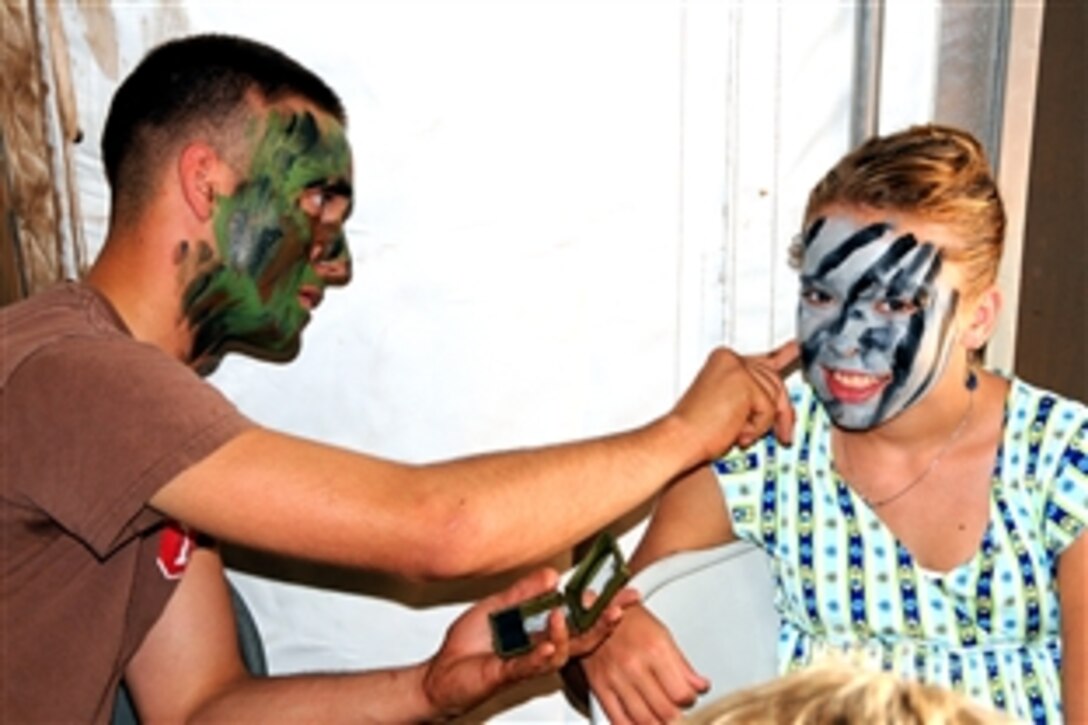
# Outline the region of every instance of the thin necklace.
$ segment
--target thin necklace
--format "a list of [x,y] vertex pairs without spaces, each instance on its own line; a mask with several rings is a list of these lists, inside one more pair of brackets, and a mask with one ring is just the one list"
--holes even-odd
[[[934,469],[959,437],[966,426],[972,412],[973,407],[974,393],[977,386],[977,379],[972,371],[969,375],[966,386],[969,392],[968,405],[962,417],[941,448],[922,471],[917,476],[891,495],[879,500],[873,500],[862,493],[858,492],[861,497],[870,508],[875,509],[889,504],[899,499],[921,483]],[[841,476],[843,475],[832,460],[832,468]]]

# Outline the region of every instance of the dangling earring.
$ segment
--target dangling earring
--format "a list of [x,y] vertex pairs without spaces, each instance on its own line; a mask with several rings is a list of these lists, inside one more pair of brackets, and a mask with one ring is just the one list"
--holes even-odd
[[968,391],[974,393],[976,388],[978,388],[978,377],[975,371],[975,367],[979,365],[980,361],[975,351],[967,351],[967,379],[963,381],[966,386]]
[[982,353],[981,349],[973,348],[966,348],[966,369],[965,386],[968,391],[973,392],[977,389],[979,383],[976,371],[982,364]]

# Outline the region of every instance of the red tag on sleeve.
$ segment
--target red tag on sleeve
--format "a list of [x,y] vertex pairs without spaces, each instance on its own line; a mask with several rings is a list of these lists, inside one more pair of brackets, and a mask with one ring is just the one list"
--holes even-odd
[[160,533],[160,541],[157,562],[159,568],[165,578],[169,580],[179,579],[185,571],[196,544],[196,532],[176,522],[168,522]]

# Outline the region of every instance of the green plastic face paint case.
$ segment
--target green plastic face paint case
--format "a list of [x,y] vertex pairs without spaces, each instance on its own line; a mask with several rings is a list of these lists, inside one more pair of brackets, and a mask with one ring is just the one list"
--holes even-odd
[[570,631],[574,633],[584,633],[592,627],[616,594],[627,583],[631,575],[621,551],[613,536],[606,531],[598,536],[589,552],[583,559],[563,590],[550,592],[491,613],[489,617],[494,651],[503,658],[514,657],[532,650],[538,637],[547,629],[547,620],[552,610],[558,608],[563,611]]

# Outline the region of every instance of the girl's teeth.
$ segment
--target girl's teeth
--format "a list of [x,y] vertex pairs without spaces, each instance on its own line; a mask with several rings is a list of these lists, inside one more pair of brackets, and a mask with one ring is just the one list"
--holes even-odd
[[878,378],[872,376],[860,374],[854,374],[839,372],[835,372],[834,375],[836,381],[847,387],[861,388],[870,387],[878,382]]

